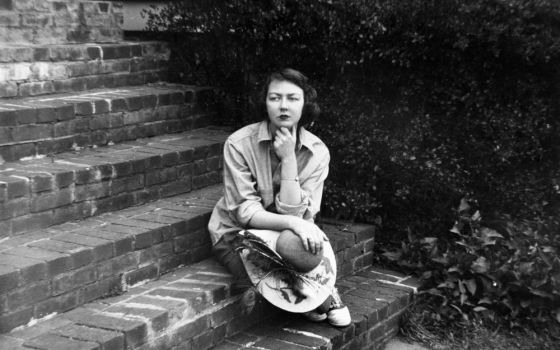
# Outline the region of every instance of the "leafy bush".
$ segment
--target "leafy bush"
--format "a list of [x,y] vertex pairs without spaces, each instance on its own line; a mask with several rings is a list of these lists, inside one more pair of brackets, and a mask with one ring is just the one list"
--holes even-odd
[[[558,247],[554,231],[528,238],[529,222],[540,222],[549,227],[558,227],[560,207],[560,107],[560,3],[555,0],[320,0],[305,1],[285,0],[253,1],[249,0],[193,1],[172,2],[161,11],[147,11],[149,28],[157,32],[172,32],[176,78],[187,83],[212,85],[220,89],[223,108],[221,122],[239,126],[263,116],[254,116],[250,106],[258,84],[271,69],[290,66],[308,73],[318,87],[323,114],[313,130],[329,146],[332,156],[331,173],[324,192],[324,215],[383,224],[385,232],[376,239],[382,245],[406,243],[409,252],[401,255],[401,265],[410,264],[416,270],[441,271],[433,267],[415,264],[414,259],[424,264],[434,257],[421,241],[422,236],[437,237],[437,248],[444,251],[450,261],[481,256],[490,261],[489,274],[507,266],[514,275],[524,276],[525,263],[542,264],[541,253],[519,257],[517,265],[502,263],[514,250],[508,244],[518,244],[520,253],[535,246],[555,247],[550,252],[540,252],[555,262]],[[457,244],[458,237],[447,235],[449,223],[456,220],[451,209],[463,196],[471,199],[490,221],[499,221],[507,212],[519,226],[512,235],[496,238],[496,244],[487,247],[480,240],[486,229],[474,225],[471,231],[460,232],[468,248]],[[538,287],[523,283],[514,293],[511,286],[500,290],[507,302],[490,295],[490,311],[511,316],[533,314],[539,307],[525,300],[516,310],[516,297],[533,295],[531,289],[551,294],[549,281]],[[456,288],[466,288],[467,293],[440,292],[463,312],[485,305],[477,292],[490,293],[483,284],[487,279],[469,268],[473,262],[461,262],[466,272],[454,276],[462,281],[476,280],[477,296],[469,295],[472,282],[454,282]],[[431,283],[447,281],[442,272],[438,272]],[[492,276],[500,288],[507,285],[500,276]],[[505,311],[510,303],[515,311]],[[419,238],[408,242],[408,236]]]
[[520,320],[535,322],[545,322],[551,318],[560,321],[560,238],[556,233],[559,227],[549,227],[529,221],[514,221],[508,216],[494,223],[496,230],[484,225],[479,211],[474,212],[464,198],[456,212],[457,220],[450,230],[437,236],[427,237],[420,237],[410,234],[407,241],[403,241],[401,248],[383,253],[387,258],[408,269],[419,271],[424,282],[424,293],[436,297],[438,307],[437,311],[444,319],[455,318],[467,318],[474,312],[492,321],[507,320],[513,325],[518,324]]

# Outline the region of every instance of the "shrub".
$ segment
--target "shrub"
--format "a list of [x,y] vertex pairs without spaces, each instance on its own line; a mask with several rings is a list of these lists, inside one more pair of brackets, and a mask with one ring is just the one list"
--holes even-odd
[[507,216],[494,223],[496,230],[484,225],[479,211],[473,211],[464,198],[456,212],[457,220],[450,230],[436,236],[421,237],[410,234],[407,241],[403,241],[401,248],[383,253],[387,258],[408,269],[419,271],[424,282],[424,293],[435,297],[438,314],[445,319],[454,318],[468,318],[473,312],[494,322],[506,320],[512,325],[518,325],[520,321],[537,322],[545,322],[552,318],[560,322],[560,237],[555,233],[559,226],[548,226],[535,222],[513,220]]

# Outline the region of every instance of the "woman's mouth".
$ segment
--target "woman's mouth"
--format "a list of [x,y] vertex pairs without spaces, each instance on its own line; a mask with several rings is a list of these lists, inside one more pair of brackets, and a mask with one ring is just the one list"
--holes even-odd
[[289,119],[289,116],[287,115],[280,115],[278,118],[281,120],[285,120]]

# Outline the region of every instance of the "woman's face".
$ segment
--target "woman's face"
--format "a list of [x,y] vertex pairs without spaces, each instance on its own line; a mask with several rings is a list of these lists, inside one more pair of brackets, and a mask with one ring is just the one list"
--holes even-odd
[[290,130],[297,126],[302,114],[304,103],[304,92],[300,87],[288,81],[282,81],[274,80],[269,84],[266,100],[267,113],[272,127],[272,133],[284,126]]

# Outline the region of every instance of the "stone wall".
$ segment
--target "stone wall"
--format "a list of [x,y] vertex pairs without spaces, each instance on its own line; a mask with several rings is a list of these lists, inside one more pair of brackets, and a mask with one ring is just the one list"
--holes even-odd
[[44,44],[118,42],[122,39],[123,10],[122,2],[101,1],[65,0],[0,0],[0,44]]

